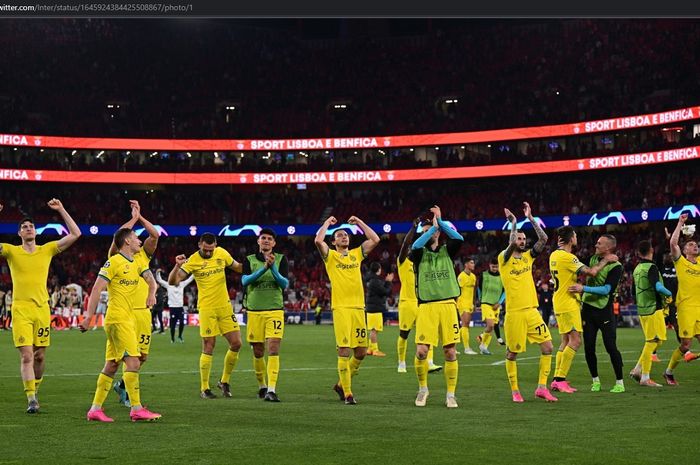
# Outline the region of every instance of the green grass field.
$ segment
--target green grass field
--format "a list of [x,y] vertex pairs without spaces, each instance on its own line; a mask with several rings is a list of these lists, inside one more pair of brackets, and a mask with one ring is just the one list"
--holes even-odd
[[[186,329],[185,344],[170,344],[169,335],[155,335],[150,358],[140,376],[143,403],[164,415],[159,423],[132,424],[126,408],[119,405],[113,391],[105,404],[105,411],[116,419],[114,424],[88,423],[84,417],[92,399],[97,374],[103,365],[104,337],[102,330],[81,334],[76,331],[55,332],[48,354],[47,373],[40,392],[41,415],[27,416],[16,351],[8,331],[0,333],[0,390],[0,436],[3,442],[0,463],[81,463],[298,464],[476,463],[481,464],[622,464],[697,463],[700,447],[693,433],[700,389],[699,364],[681,364],[676,371],[680,386],[656,389],[642,388],[626,378],[627,393],[609,394],[614,376],[607,356],[599,340],[599,365],[604,392],[588,393],[589,378],[582,351],[577,355],[569,380],[581,390],[573,395],[562,395],[555,405],[534,398],[538,350],[531,345],[518,364],[525,404],[512,404],[503,364],[504,348],[492,343],[493,356],[461,356],[457,397],[461,408],[448,411],[444,406],[444,378],[442,373],[429,375],[431,396],[425,409],[413,406],[417,383],[412,369],[406,374],[396,374],[396,327],[387,328],[380,338],[380,346],[389,355],[385,358],[367,357],[352,387],[359,405],[345,406],[331,389],[337,378],[332,326],[287,326],[281,354],[282,369],[277,390],[282,403],[267,403],[257,398],[250,348],[245,346],[232,382],[233,399],[199,400],[198,364],[199,342],[195,328]],[[627,373],[636,362],[643,338],[639,329],[620,329],[618,338]],[[676,342],[670,340],[660,353],[663,363],[654,364],[652,377],[662,383],[661,372]],[[212,375],[213,386],[220,374],[225,346],[219,339]],[[409,365],[414,349],[411,337]]]

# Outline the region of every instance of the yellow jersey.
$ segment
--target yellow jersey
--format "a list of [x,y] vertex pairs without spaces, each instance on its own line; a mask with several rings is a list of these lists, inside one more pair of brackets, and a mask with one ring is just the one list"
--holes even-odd
[[568,291],[569,287],[577,283],[578,271],[584,266],[574,254],[561,249],[557,249],[550,254],[549,262],[550,270],[554,282],[553,307],[555,314],[581,311],[581,301],[579,293],[572,293]]
[[198,308],[210,310],[225,307],[231,307],[231,305],[226,282],[225,269],[234,263],[232,256],[224,249],[220,247],[216,247],[211,258],[203,258],[198,251],[192,254],[181,268],[188,275],[192,274],[197,285],[198,293]]
[[397,261],[397,269],[400,283],[401,283],[399,300],[417,301],[415,286],[415,275],[413,263],[409,258],[405,258],[402,264]]
[[538,300],[533,277],[532,275],[534,258],[532,254],[532,250],[526,250],[519,259],[512,255],[508,261],[505,261],[505,250],[498,255],[500,274],[506,294],[506,311],[511,312],[520,311],[538,307]]
[[40,308],[49,304],[49,297],[47,289],[47,284],[49,268],[52,258],[60,252],[57,241],[52,241],[42,245],[36,245],[34,253],[29,253],[21,246],[3,243],[0,255],[6,259],[8,263],[13,284],[13,304],[29,303]]
[[98,273],[98,277],[108,281],[107,291],[109,296],[107,309],[105,319],[105,324],[115,324],[122,323],[133,320],[134,297],[137,290],[138,284],[142,279],[141,274],[149,269],[143,267],[142,263],[134,259],[130,259],[119,253],[111,257],[103,266]]
[[681,255],[679,259],[674,262],[678,281],[678,290],[676,298],[676,304],[679,309],[682,305],[685,308],[691,307],[696,308],[700,308],[700,261],[694,264]]
[[325,267],[331,284],[331,309],[344,308],[365,309],[364,289],[361,272],[361,263],[365,258],[361,246],[350,250],[344,255],[333,249],[329,249],[329,253],[324,260]]
[[473,309],[474,305],[474,294],[476,286],[476,276],[473,272],[468,274],[462,270],[458,277],[458,282],[460,289],[460,295],[457,300],[457,307],[459,311]]

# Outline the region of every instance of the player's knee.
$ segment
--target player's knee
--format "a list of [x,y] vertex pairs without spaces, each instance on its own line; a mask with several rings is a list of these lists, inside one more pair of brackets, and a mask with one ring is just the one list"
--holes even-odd
[[260,358],[264,356],[264,346],[261,344],[256,343],[251,345],[252,347],[253,353],[255,358]]
[[138,357],[140,365],[142,365],[147,361],[148,357],[148,355],[146,354],[141,354],[139,358]]
[[405,340],[408,338],[410,331],[411,330],[400,330],[399,336],[403,339]]
[[34,363],[43,363],[45,359],[45,353],[42,351],[36,351],[35,353],[34,351],[33,357]]
[[506,359],[510,361],[515,361],[517,357],[517,353],[507,351],[506,355]]
[[419,345],[416,349],[416,357],[420,360],[426,360],[429,349],[428,346],[423,345]]
[[34,362],[34,358],[33,354],[25,352],[21,352],[20,355],[20,359],[22,364],[33,364]]
[[692,340],[690,339],[682,339],[681,341],[680,348],[681,352],[685,352],[689,350],[691,346]]
[[240,350],[241,346],[242,345],[240,341],[234,341],[229,343],[229,350],[234,351],[232,352],[237,352]]
[[553,350],[553,345],[551,341],[548,341],[541,344],[541,353],[544,355],[551,355]]
[[448,361],[455,361],[457,357],[456,352],[455,346],[453,345],[450,347],[445,347],[444,350],[445,360]]

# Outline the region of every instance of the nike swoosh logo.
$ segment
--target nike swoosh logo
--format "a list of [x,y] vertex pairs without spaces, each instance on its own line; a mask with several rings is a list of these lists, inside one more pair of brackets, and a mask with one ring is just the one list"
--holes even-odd
[[607,320],[609,321],[604,321],[603,325],[604,324],[607,324],[611,321]]

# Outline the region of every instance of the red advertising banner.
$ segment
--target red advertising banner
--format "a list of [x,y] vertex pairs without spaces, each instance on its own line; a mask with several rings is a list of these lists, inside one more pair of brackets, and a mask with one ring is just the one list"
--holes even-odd
[[93,138],[0,134],[0,146],[21,146],[86,150],[152,150],[185,152],[190,151],[284,151],[410,147],[451,145],[568,136],[654,126],[691,120],[700,118],[700,106],[642,115],[619,117],[602,120],[546,126],[467,132],[412,135],[334,138],[236,140],[225,139],[217,140],[195,139],[138,139],[116,138]]
[[184,173],[65,171],[10,169],[0,169],[0,180],[17,181],[64,182],[134,184],[280,184],[315,183],[381,182],[475,178],[556,173],[651,165],[698,159],[699,146],[662,151],[580,159],[530,163],[460,167],[394,170],[319,172],[269,173]]

